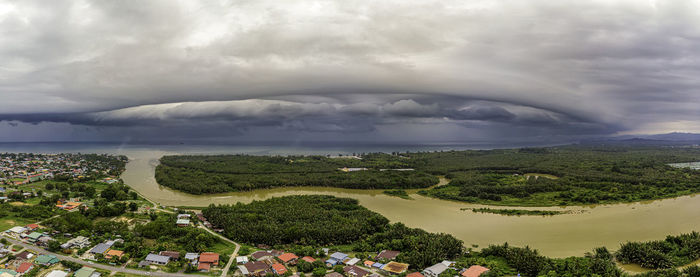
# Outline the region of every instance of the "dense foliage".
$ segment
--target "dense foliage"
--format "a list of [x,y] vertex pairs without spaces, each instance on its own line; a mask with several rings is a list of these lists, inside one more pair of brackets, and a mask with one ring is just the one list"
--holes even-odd
[[345,244],[353,242],[367,235],[382,231],[389,222],[386,218],[359,205],[357,200],[353,199],[319,195],[307,195],[305,196],[289,196],[253,202],[249,204],[238,203],[234,205],[211,205],[202,211],[206,218],[213,224],[224,228],[224,235],[236,241],[251,243],[261,243],[270,245],[283,244],[305,244],[314,245]]
[[490,246],[482,250],[478,255],[487,259],[503,259],[507,265],[523,276],[560,276],[564,277],[585,276],[624,276],[623,272],[614,263],[612,254],[605,248],[596,248],[593,253],[588,254],[584,257],[572,257],[561,259],[554,259],[543,256],[528,247],[522,248],[510,246],[507,244],[496,246]]
[[425,164],[416,168],[436,174],[445,174],[451,180],[450,184],[421,192],[427,195],[440,198],[471,202],[508,205],[558,205],[627,202],[668,197],[700,192],[700,171],[690,169],[671,167],[669,163],[697,161],[700,157],[700,149],[690,148],[640,147],[598,147],[569,146],[563,147],[528,149],[514,149],[479,151],[459,151],[407,154],[416,163]]
[[174,224],[177,215],[173,214],[154,215],[156,219],[145,224],[137,224],[130,230],[128,223],[104,219],[95,219],[78,212],[71,212],[64,215],[48,220],[44,224],[56,230],[67,233],[72,233],[90,237],[93,244],[116,237],[123,238],[125,242],[116,244],[113,248],[117,250],[123,250],[130,257],[144,258],[148,253],[166,250],[189,252],[201,252],[219,242],[219,238],[208,233],[204,230],[192,227],[178,227]]
[[385,231],[372,234],[367,238],[357,242],[354,246],[354,251],[367,252],[377,252],[387,249],[395,250],[401,252],[397,259],[398,261],[410,264],[411,268],[418,269],[422,269],[444,260],[450,260],[462,254],[463,246],[463,242],[448,234],[441,234],[429,233],[421,229],[413,228],[409,228],[400,223],[396,223],[388,225]]
[[[380,170],[386,167],[399,168],[406,165],[391,160],[391,155],[381,154],[372,154],[361,160],[350,158],[329,158],[321,156],[291,156],[287,157],[269,156],[230,155],[226,156],[166,156],[161,159],[161,163],[156,170],[156,180],[162,185],[196,194],[235,191],[245,191],[255,189],[288,186],[321,186],[362,189],[383,188],[422,188],[438,183],[438,178],[425,173],[413,171],[406,171]],[[367,170],[344,172],[338,169],[345,167],[354,167],[367,168]]]
[[48,207],[35,205],[13,205],[5,203],[0,205],[0,218],[7,217],[17,217],[27,219],[31,219],[38,220],[48,218],[54,215],[57,212],[52,207]]
[[[258,156],[236,155],[208,156],[164,156],[156,172],[156,179],[160,184],[196,194],[247,190],[285,186],[327,186],[364,189],[394,189],[426,187],[437,183],[436,175],[445,175],[452,181],[447,185],[420,192],[426,195],[446,199],[492,204],[513,205],[560,205],[628,202],[676,196],[700,192],[700,171],[670,166],[671,163],[696,161],[700,159],[700,149],[679,147],[601,146],[566,146],[562,147],[407,153],[384,154],[380,153],[364,154],[357,158],[332,158],[321,156]],[[344,168],[367,168],[367,170],[344,172],[337,169]],[[415,169],[411,171],[381,170],[383,169]]]
[[535,210],[513,209],[503,209],[481,208],[463,208],[462,210],[468,209],[476,213],[488,213],[504,215],[512,216],[531,215],[549,216],[553,215],[557,215],[566,213],[562,211],[540,210]]
[[678,236],[667,236],[665,240],[645,242],[629,242],[622,244],[620,249],[616,254],[616,258],[623,263],[634,263],[646,268],[657,269],[664,269],[688,264],[700,258],[700,233],[696,232],[686,234],[682,234]]

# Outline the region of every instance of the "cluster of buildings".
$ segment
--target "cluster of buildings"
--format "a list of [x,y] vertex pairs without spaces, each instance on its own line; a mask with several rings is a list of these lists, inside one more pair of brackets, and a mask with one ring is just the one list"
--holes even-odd
[[[405,274],[408,270],[409,264],[401,263],[394,260],[400,255],[400,251],[384,250],[371,259],[362,260],[341,252],[336,252],[329,255],[327,259],[323,261],[327,267],[343,266],[343,274],[336,272],[329,273],[324,277],[378,277],[386,275],[400,275]],[[244,276],[265,276],[269,274],[282,275],[288,272],[290,266],[295,266],[301,260],[311,263],[316,262],[315,258],[309,256],[299,257],[293,253],[286,253],[282,251],[274,250],[261,250],[253,253],[249,256],[242,256],[236,257],[237,267]],[[415,272],[405,275],[408,277],[436,277],[447,270],[452,269],[460,273],[461,277],[477,277],[490,269],[476,265],[465,269],[459,270],[454,267],[456,263],[449,261],[444,261],[419,272]]]
[[176,222],[176,225],[179,227],[186,227],[190,225],[190,214],[178,214]]
[[[376,277],[381,276],[379,273],[394,275],[405,273],[410,265],[393,261],[399,253],[398,251],[392,251],[386,250],[379,253],[375,259],[378,261],[388,261],[384,263],[367,260],[363,262],[360,258],[352,258],[347,254],[340,252],[336,252],[329,255],[329,258],[323,261],[328,268],[342,264],[345,275],[349,277]],[[288,266],[294,266],[301,260],[311,263],[316,262],[315,258],[309,256],[299,257],[293,253],[287,253],[276,250],[263,250],[252,253],[249,257],[237,257],[236,261],[239,269],[243,275],[250,276],[263,276],[269,274],[284,275],[288,270]],[[331,273],[328,275],[341,275],[339,276],[325,276],[328,277],[341,277],[342,275],[338,273]]]
[[5,231],[5,234],[11,237],[22,240],[27,243],[28,243],[40,246],[47,246],[49,241],[54,239],[48,234],[44,232],[39,232],[40,226],[36,224],[29,224],[26,226],[16,226]]
[[[443,261],[440,263],[438,263],[427,268],[422,271],[422,275],[425,277],[438,277],[442,273],[448,270],[448,269],[452,269],[459,272],[462,277],[477,277],[490,270],[488,268],[478,265],[474,265],[468,268],[461,269],[455,268],[455,262],[451,261]],[[414,277],[420,277],[418,276],[411,276]]]
[[0,277],[16,277],[25,275],[33,269],[38,266],[50,266],[55,264],[59,262],[59,260],[56,256],[52,255],[36,255],[26,250],[19,253],[15,254],[15,258],[9,261],[4,264],[0,265]]
[[[203,272],[209,272],[211,268],[219,265],[219,260],[220,258],[218,253],[208,252],[201,253],[185,253],[184,258],[191,266],[196,266],[198,271]],[[176,251],[161,251],[157,254],[152,253],[147,255],[145,259],[139,263],[139,267],[154,265],[166,265],[172,261],[176,261],[181,259],[181,253]]]
[[83,155],[66,153],[62,154],[43,154],[21,153],[0,153],[0,184],[15,185],[20,185],[47,179],[51,179],[58,175],[70,176],[78,179],[90,174],[106,174],[113,169],[109,164],[97,161],[89,162],[85,161]]
[[115,257],[120,259],[124,254],[124,252],[120,250],[112,249],[112,246],[116,243],[122,243],[124,242],[121,238],[116,240],[109,240],[99,243],[89,250],[85,255],[88,255],[85,257],[92,260],[96,260],[97,255],[101,255],[107,259],[111,259]]

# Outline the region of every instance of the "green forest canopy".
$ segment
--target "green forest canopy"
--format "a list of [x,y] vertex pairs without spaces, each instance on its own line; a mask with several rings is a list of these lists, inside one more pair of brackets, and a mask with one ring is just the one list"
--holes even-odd
[[409,263],[414,269],[423,268],[443,260],[454,258],[462,253],[463,242],[450,235],[429,233],[420,229],[409,228],[400,223],[390,224],[386,218],[359,205],[357,200],[324,195],[304,195],[302,196],[288,196],[253,202],[249,204],[238,203],[234,205],[211,205],[202,211],[205,217],[213,224],[224,228],[224,235],[233,240],[252,244],[283,245],[313,245],[320,246],[352,244],[356,251],[379,251],[385,249],[397,250],[402,252],[397,260]]
[[[560,147],[406,153],[373,153],[360,155],[361,159],[351,158],[332,158],[324,156],[259,156],[237,155],[199,156],[165,156],[156,170],[156,179],[160,184],[195,194],[249,190],[285,186],[326,186],[363,189],[385,189],[424,188],[437,183],[436,175],[445,175],[452,181],[447,185],[421,192],[432,197],[487,204],[546,206],[557,205],[626,202],[671,197],[700,192],[700,171],[669,166],[669,163],[700,161],[700,149],[687,147],[563,146]],[[368,168],[362,171],[342,172],[338,168]],[[383,169],[414,169],[410,171],[381,170]],[[532,173],[536,173],[545,177],[536,178]]]

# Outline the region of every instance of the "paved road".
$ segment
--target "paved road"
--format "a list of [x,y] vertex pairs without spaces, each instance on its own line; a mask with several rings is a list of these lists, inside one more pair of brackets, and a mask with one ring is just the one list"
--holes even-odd
[[149,276],[168,277],[191,277],[194,275],[190,274],[167,273],[163,272],[151,272],[133,269],[117,267],[113,266],[89,262],[84,260],[51,252],[39,247],[22,242],[6,236],[6,239],[14,244],[23,246],[26,249],[31,250],[39,254],[52,255],[56,256],[62,260],[66,260],[77,263],[87,266],[106,270],[116,272],[120,272],[129,274]]
[[224,268],[222,272],[221,277],[226,277],[231,266],[235,260],[235,258],[237,255],[240,249],[240,245],[237,243],[215,232],[210,229],[205,227],[200,221],[198,227],[203,229],[212,234],[220,238],[225,241],[229,242],[235,245],[235,249],[233,253],[232,253],[228,262]]

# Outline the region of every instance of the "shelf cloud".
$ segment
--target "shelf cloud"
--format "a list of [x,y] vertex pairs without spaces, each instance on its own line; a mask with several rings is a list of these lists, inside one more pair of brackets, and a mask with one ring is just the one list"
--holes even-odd
[[181,139],[201,138],[245,140],[278,139],[368,140],[377,141],[456,141],[512,139],[549,139],[566,140],[623,134],[681,131],[698,132],[700,108],[700,1],[504,1],[409,0],[387,1],[256,0],[207,2],[169,1],[128,1],[119,3],[84,1],[28,1],[0,3],[0,141],[70,139],[117,140],[124,138]]

